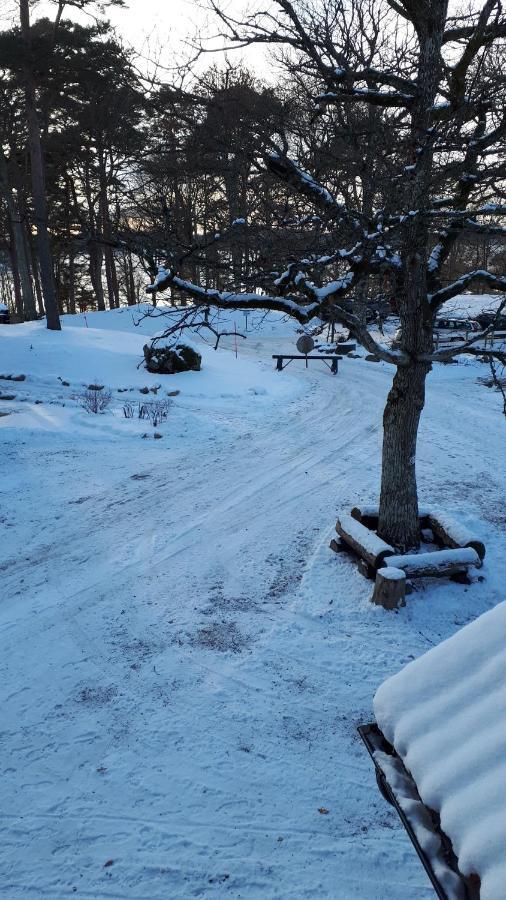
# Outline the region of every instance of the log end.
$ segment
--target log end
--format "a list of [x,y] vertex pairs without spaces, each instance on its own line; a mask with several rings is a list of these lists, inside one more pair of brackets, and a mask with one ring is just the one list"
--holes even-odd
[[379,605],[388,610],[393,610],[405,605],[406,587],[406,575],[401,569],[387,566],[377,570],[374,590],[371,600],[374,604]]

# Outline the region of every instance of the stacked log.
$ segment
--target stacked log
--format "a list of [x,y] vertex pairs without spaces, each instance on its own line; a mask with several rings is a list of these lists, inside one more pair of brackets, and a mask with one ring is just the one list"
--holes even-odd
[[336,531],[347,545],[353,549],[356,554],[372,567],[375,571],[382,566],[387,557],[394,555],[395,550],[360,522],[350,515],[342,514],[336,524]]
[[435,538],[445,546],[452,548],[473,548],[477,553],[481,561],[484,559],[486,551],[484,543],[465,527],[446,514],[438,512],[429,514],[429,527],[431,528]]
[[473,547],[465,547],[467,548],[449,549],[416,554],[395,555],[388,557],[388,565],[402,570],[409,577],[441,577],[465,571],[472,566],[478,568],[482,565],[480,558]]

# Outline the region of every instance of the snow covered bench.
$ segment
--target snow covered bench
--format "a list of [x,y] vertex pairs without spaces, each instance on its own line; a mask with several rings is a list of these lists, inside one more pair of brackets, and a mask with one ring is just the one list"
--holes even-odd
[[[360,727],[360,733],[372,757],[385,795],[394,803],[418,850],[439,896],[448,900],[478,897],[482,900],[505,900],[506,890],[506,603],[501,603],[403,669],[381,685],[374,698],[375,725]],[[449,841],[453,856],[448,856]],[[452,869],[452,858],[458,869]],[[432,821],[432,834],[427,822]]]

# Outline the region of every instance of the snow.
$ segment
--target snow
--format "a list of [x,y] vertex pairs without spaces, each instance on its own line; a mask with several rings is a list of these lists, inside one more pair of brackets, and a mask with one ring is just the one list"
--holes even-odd
[[376,558],[381,556],[382,554],[393,555],[394,551],[392,547],[386,543],[373,531],[367,528],[349,514],[343,513],[339,513],[339,519],[340,525],[344,531],[367,551],[367,553]]
[[450,869],[445,860],[444,853],[440,839],[434,831],[429,813],[420,800],[412,782],[406,774],[399,759],[381,751],[376,751],[373,756],[385,775],[399,805],[411,825],[420,846],[430,861],[433,871],[447,895],[447,900],[466,900],[463,885],[457,874]]
[[[338,512],[378,497],[382,409],[392,380],[392,366],[345,358],[334,377],[325,366],[296,364],[276,373],[271,354],[293,351],[300,327],[279,314],[250,313],[246,341],[227,338],[217,352],[194,338],[204,358],[202,371],[162,377],[138,368],[144,342],[164,325],[159,318],[139,320],[142,307],[63,318],[63,332],[48,332],[39,322],[0,329],[0,373],[26,375],[25,382],[0,382],[14,400],[0,400],[0,423],[2,518],[0,633],[2,889],[6,898],[152,900],[193,897],[272,898],[365,900],[429,900],[434,893],[397,817],[381,798],[355,726],[372,719],[372,697],[379,682],[501,600],[506,576],[504,437],[500,398],[475,382],[484,369],[475,362],[436,368],[429,378],[417,469],[422,505],[443,507],[487,544],[483,583],[417,582],[405,608],[394,614],[370,603],[372,588],[348,557],[328,550]],[[123,417],[122,404],[160,398],[176,390],[158,441],[149,422]],[[86,414],[74,397],[96,380],[113,391],[111,405],[103,415]],[[241,312],[226,311],[221,322],[244,331]],[[160,384],[157,395],[139,393]]]
[[431,568],[440,570],[453,565],[472,566],[480,567],[480,559],[475,549],[466,547],[459,549],[445,549],[434,551],[423,552],[414,554],[394,555],[389,558],[389,562],[392,566],[408,570],[413,573],[419,570],[425,570]]
[[465,318],[474,319],[479,315],[485,312],[495,314],[498,308],[504,300],[504,294],[461,294],[445,302],[438,311],[438,318]]
[[405,579],[405,573],[400,569],[396,568],[392,566],[387,566],[382,568],[378,569],[378,574],[387,579],[391,581],[395,581],[397,580],[401,581]]
[[440,814],[442,828],[451,840],[463,875],[478,874],[481,879],[480,900],[503,900],[506,877],[506,761],[504,755],[506,736],[506,685],[504,679],[506,660],[506,603],[503,602],[409,665],[382,685],[375,696],[374,707],[377,722],[388,740],[394,745],[414,779],[423,803]]

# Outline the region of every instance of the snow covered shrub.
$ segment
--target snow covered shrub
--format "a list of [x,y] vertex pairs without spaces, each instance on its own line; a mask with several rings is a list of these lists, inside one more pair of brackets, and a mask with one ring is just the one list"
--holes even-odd
[[85,390],[78,398],[81,405],[87,412],[97,414],[103,412],[109,405],[112,399],[112,393],[110,390],[98,389],[94,387]]
[[134,417],[134,404],[130,402],[126,402],[123,406],[123,413],[125,418],[130,419]]
[[154,427],[156,427],[167,419],[171,401],[163,399],[150,402],[139,403],[139,411],[138,415],[139,419],[148,419]]
[[160,374],[172,374],[190,370],[199,371],[201,367],[201,356],[192,346],[185,344],[171,344],[167,345],[157,344],[146,345],[143,349],[146,367],[149,372]]

